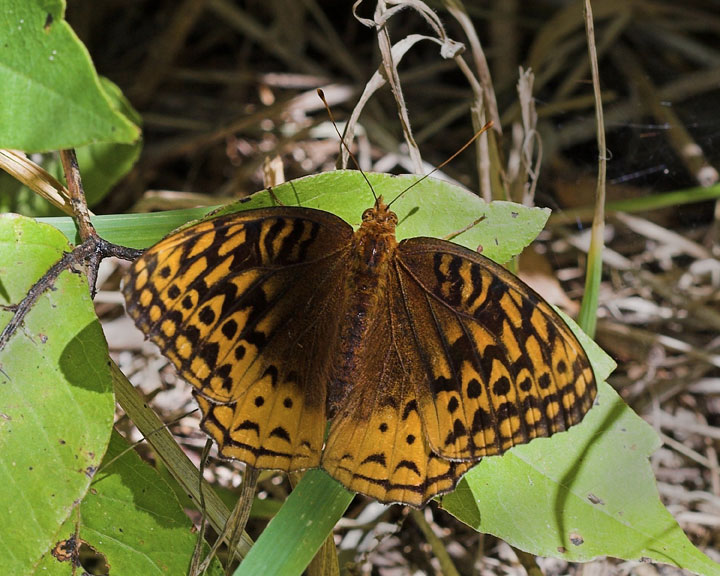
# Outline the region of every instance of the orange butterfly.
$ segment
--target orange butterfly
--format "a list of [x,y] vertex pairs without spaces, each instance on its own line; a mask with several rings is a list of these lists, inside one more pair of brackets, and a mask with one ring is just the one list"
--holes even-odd
[[[484,456],[500,454],[515,445],[559,432],[579,422],[591,406],[597,390],[593,372],[582,346],[555,310],[528,286],[493,261],[451,242],[423,237],[396,241],[397,217],[381,197],[364,214],[358,231],[332,213],[302,207],[278,206],[216,217],[175,232],[148,250],[130,269],[124,288],[127,310],[141,330],[155,343],[192,386],[203,414],[202,428],[218,443],[220,454],[258,468],[291,471],[321,466],[346,487],[383,501],[421,506],[434,496],[452,490],[462,475]],[[325,439],[326,421],[332,422]]]

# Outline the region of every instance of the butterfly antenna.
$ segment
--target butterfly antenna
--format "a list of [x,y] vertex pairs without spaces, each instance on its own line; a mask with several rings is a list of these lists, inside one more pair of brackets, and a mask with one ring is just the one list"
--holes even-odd
[[317,92],[325,107],[334,129],[339,137],[342,145],[348,153],[353,163],[360,172],[368,185],[376,201],[377,201],[377,195],[372,185],[364,172],[361,168],[356,158],[347,145],[344,138],[340,133],[330,107],[326,99],[322,89],[318,88]]
[[396,201],[412,188],[439,170],[440,170],[448,164],[467,148],[481,135],[493,126],[493,121],[489,121],[478,131],[459,149],[443,162],[432,170],[414,182],[404,190],[387,205],[389,207]]

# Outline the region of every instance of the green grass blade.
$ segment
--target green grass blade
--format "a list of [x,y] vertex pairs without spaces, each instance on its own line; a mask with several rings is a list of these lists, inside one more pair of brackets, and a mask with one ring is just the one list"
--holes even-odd
[[254,576],[260,574],[264,576],[289,576],[302,574],[337,522],[343,515],[354,496],[322,470],[315,469],[307,471],[302,479],[278,513],[270,522],[233,576]]

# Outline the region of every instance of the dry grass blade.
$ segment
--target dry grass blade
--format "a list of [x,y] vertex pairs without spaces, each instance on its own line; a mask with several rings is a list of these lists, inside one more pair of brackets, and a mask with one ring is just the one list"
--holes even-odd
[[68,215],[73,215],[69,203],[69,192],[61,183],[43,168],[19,152],[11,150],[0,150],[0,168],[20,182],[48,201],[54,206]]

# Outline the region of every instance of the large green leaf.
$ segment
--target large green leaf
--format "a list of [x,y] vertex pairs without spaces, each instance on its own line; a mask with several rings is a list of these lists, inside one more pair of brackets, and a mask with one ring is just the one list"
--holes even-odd
[[64,19],[65,5],[64,0],[0,0],[0,114],[0,148],[12,148],[33,152],[75,147],[95,142],[118,142],[131,143],[139,137],[139,129],[125,116],[113,107],[95,71],[86,49]]
[[[483,254],[499,262],[505,262],[518,253],[536,237],[544,226],[550,213],[548,209],[530,208],[507,202],[493,202],[488,204],[474,194],[454,185],[430,178],[414,186],[392,206],[400,220],[397,230],[398,239],[419,236],[443,237],[462,230],[484,216],[483,220],[451,240],[475,250],[481,246]],[[363,211],[373,205],[373,195],[358,171],[342,170],[297,179],[275,187],[272,194],[262,191],[240,201],[214,211],[219,214],[276,205],[278,200],[284,205],[299,205],[333,212],[355,227],[359,226]],[[92,220],[101,236],[109,241],[137,248],[147,247],[175,229],[214,210],[213,208],[198,208],[151,214],[142,214],[98,216]],[[420,178],[416,176],[397,176],[369,173],[368,177],[378,194],[382,194],[387,202],[392,200]],[[76,227],[70,218],[50,218],[43,220],[61,230],[71,241],[76,241]]]
[[[446,509],[480,531],[496,534],[514,545],[538,555],[556,556],[574,560],[587,560],[601,554],[630,559],[650,558],[656,561],[678,565],[703,574],[717,573],[718,566],[693,547],[658,497],[648,457],[660,444],[652,428],[634,414],[604,381],[614,368],[614,362],[570,321],[588,352],[601,387],[597,402],[584,421],[566,433],[515,448],[503,457],[488,458],[468,473],[457,491],[441,500]],[[483,213],[487,218],[455,241],[470,247],[481,244],[487,256],[501,262],[513,257],[536,236],[546,216],[505,202],[485,205],[457,188],[426,180],[398,201],[396,208],[400,221],[398,237],[425,235],[441,236],[460,229]],[[357,206],[349,206],[348,193],[359,196],[364,188],[358,175],[348,179],[342,172],[323,175],[322,188],[331,187],[333,194],[326,199],[305,189],[306,180],[288,183],[302,205],[333,211],[356,226],[359,222]],[[408,185],[400,178],[379,177],[372,186],[391,199]],[[260,536],[251,553],[254,558],[271,558],[272,537]],[[309,502],[299,511],[293,502],[294,516],[313,519],[313,509],[320,519],[328,511]],[[312,477],[319,492],[331,490],[332,479],[325,475]],[[290,559],[283,569],[274,569],[270,562],[261,566],[269,574],[301,573],[287,568],[294,565]],[[288,191],[279,187],[274,192],[283,203],[290,203],[282,194]],[[290,534],[299,528],[298,523],[288,519]],[[254,201],[265,206],[268,197],[258,195]],[[364,206],[371,204],[371,195],[364,194]],[[313,545],[318,546],[322,541],[319,533]],[[307,544],[296,541],[300,551]]]
[[[85,494],[107,446],[113,421],[114,401],[107,358],[107,347],[89,295],[88,284],[83,276],[69,271],[61,274],[52,289],[43,293],[25,318],[24,322],[0,353],[0,508],[3,512],[3,526],[0,532],[0,553],[4,574],[31,574],[34,566],[55,540],[58,529]],[[22,217],[3,214],[0,218],[0,304],[7,306],[19,303],[31,286],[68,248],[66,239],[55,229]],[[12,311],[0,309],[0,327],[4,327],[12,315]]]
[[[77,546],[81,542],[88,547],[110,567],[110,574],[153,576],[187,574],[198,535],[193,532],[192,523],[184,512],[171,488],[154,469],[140,459],[123,438],[114,433],[102,465],[92,482],[91,489],[81,504],[77,513],[72,515],[58,534],[59,543],[74,538]],[[38,573],[62,576],[72,573],[67,559],[64,563],[54,555],[48,552],[38,569]],[[221,565],[215,559],[207,575],[222,574]]]

